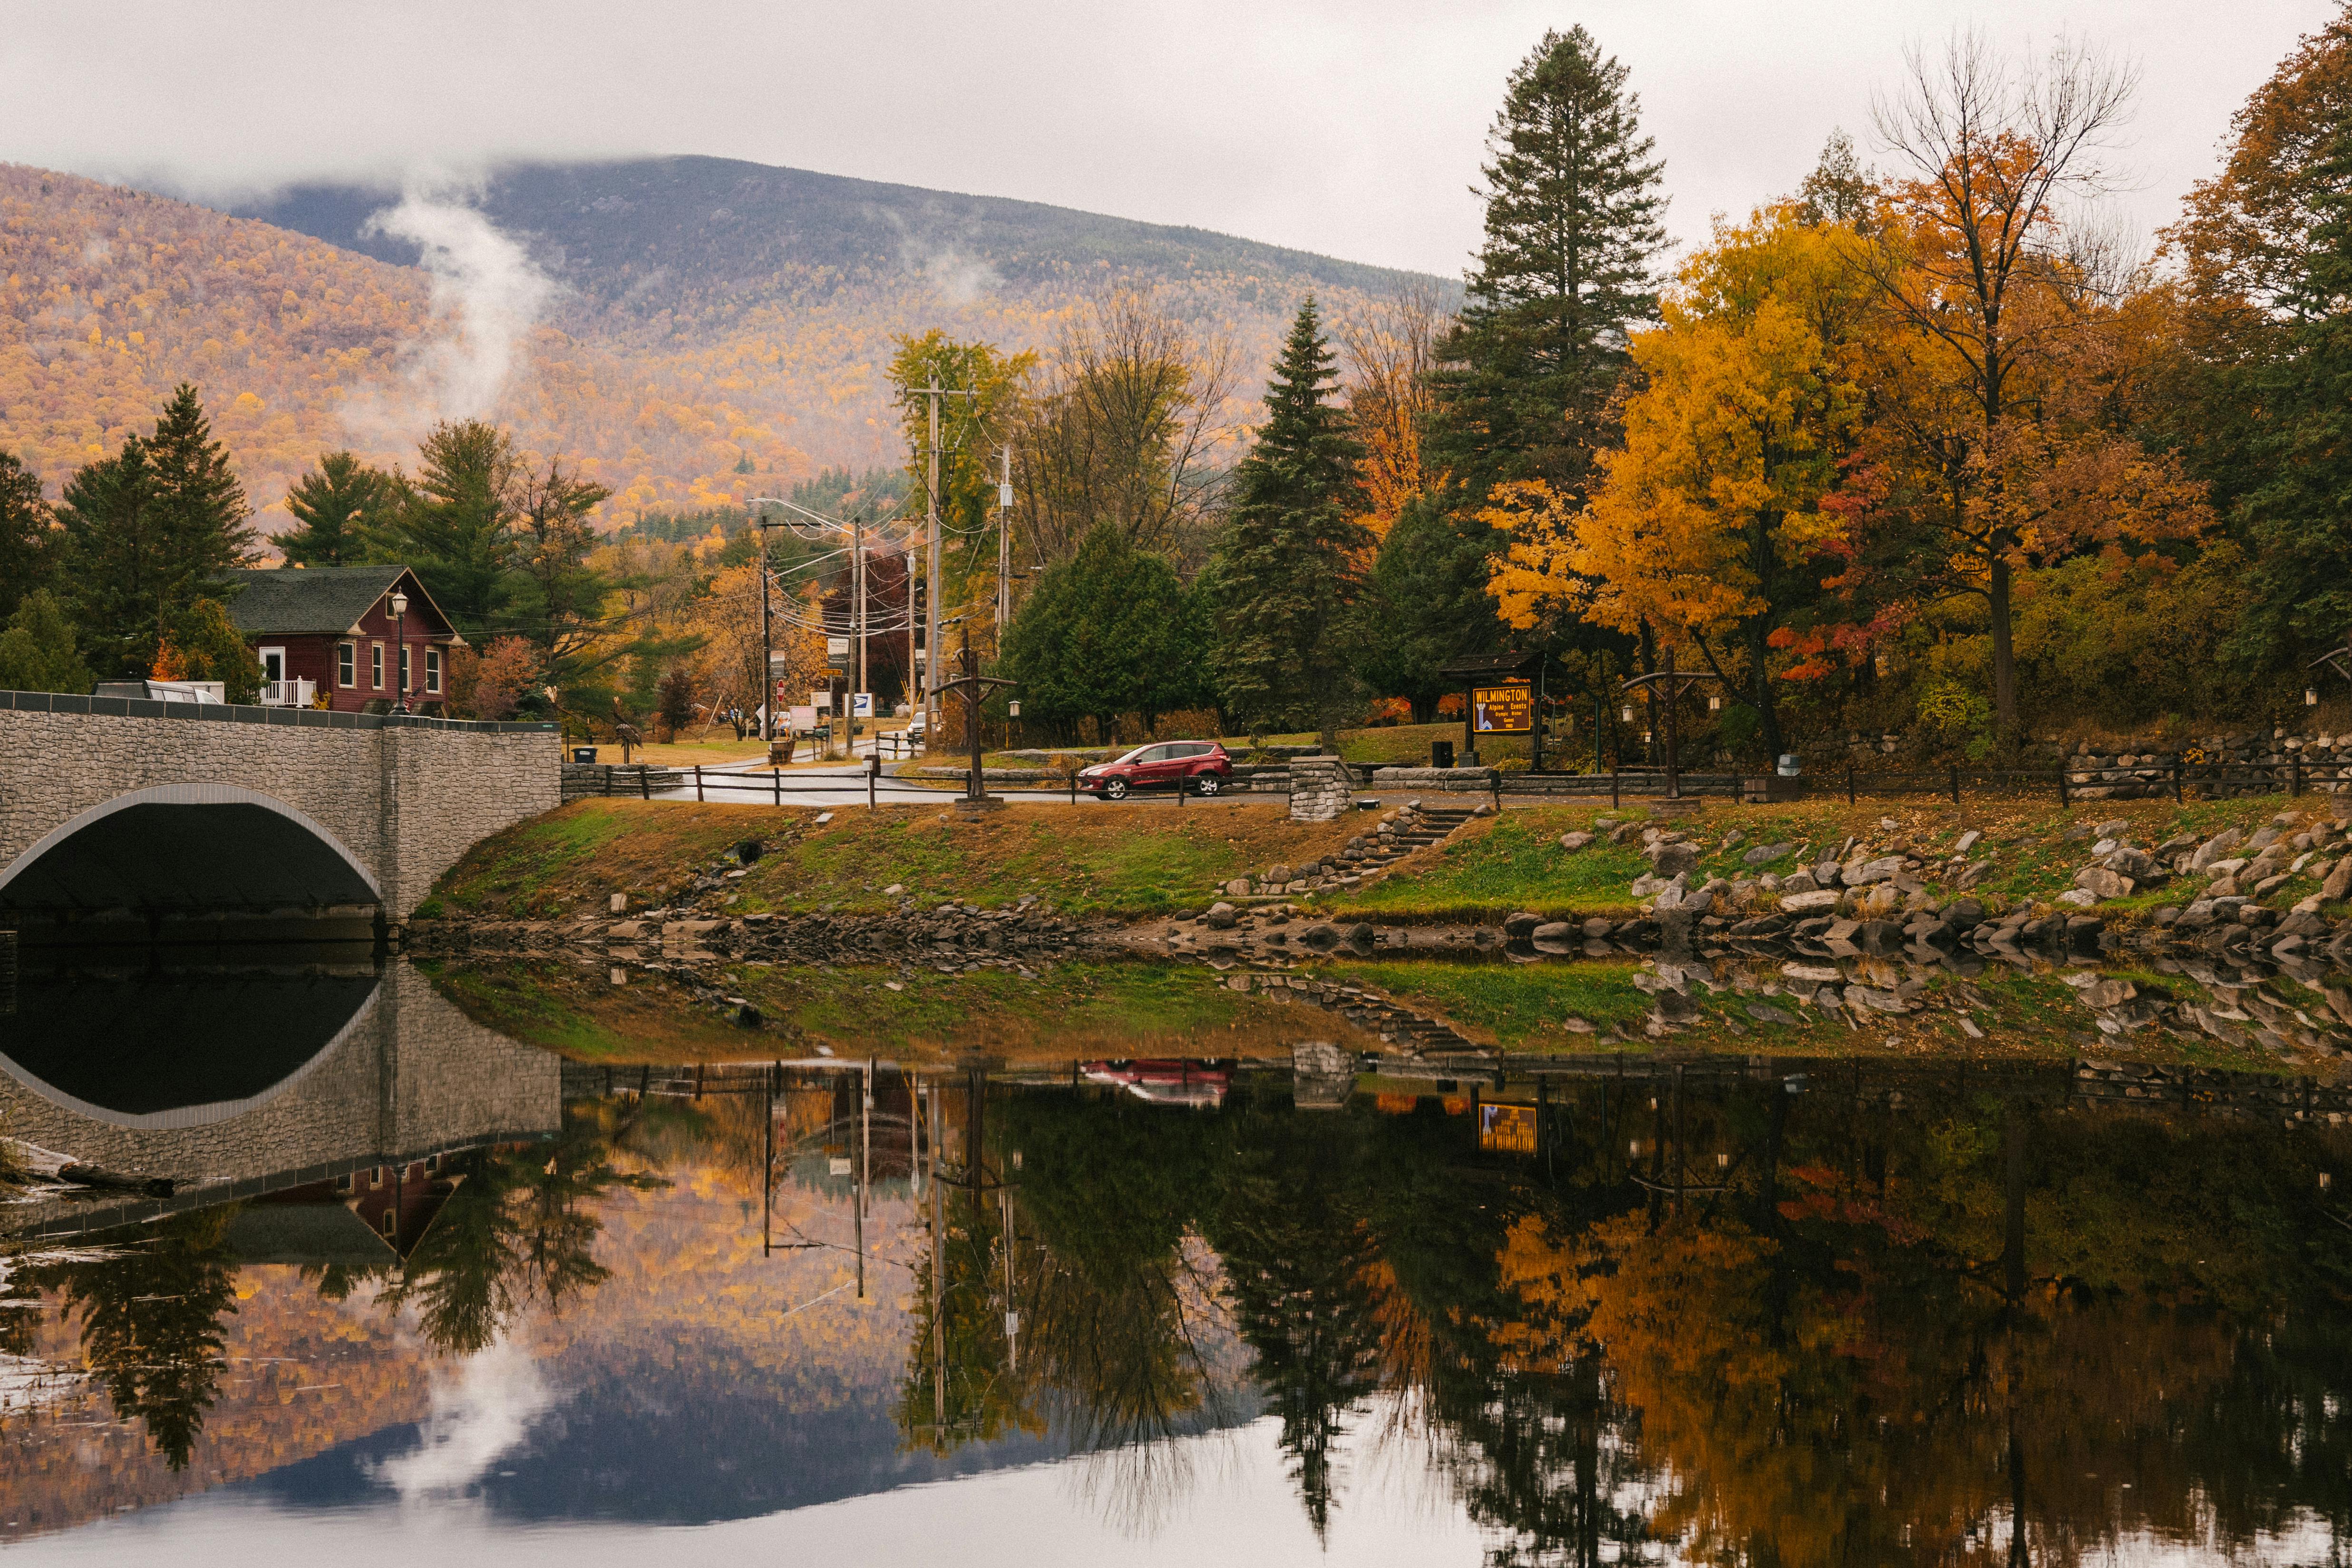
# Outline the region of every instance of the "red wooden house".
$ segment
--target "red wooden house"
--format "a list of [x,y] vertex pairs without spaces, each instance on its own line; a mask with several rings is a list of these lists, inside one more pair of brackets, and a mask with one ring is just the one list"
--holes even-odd
[[256,651],[264,668],[263,704],[346,710],[397,710],[404,702],[410,711],[441,715],[446,711],[450,652],[467,643],[407,567],[387,564],[345,567],[256,569],[228,574],[238,586],[229,602],[230,616]]

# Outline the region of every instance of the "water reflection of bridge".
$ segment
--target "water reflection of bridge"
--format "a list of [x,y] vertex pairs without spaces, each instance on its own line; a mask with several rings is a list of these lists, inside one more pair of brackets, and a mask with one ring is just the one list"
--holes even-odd
[[47,1192],[10,1210],[14,1235],[69,1235],[340,1179],[379,1167],[400,1173],[436,1153],[552,1133],[561,1126],[562,1089],[559,1059],[475,1024],[405,964],[381,973],[363,965],[291,975],[184,974],[139,980],[106,973],[58,974],[21,981],[15,1013],[0,1017],[0,1118],[9,1136],[119,1180],[120,1188]]

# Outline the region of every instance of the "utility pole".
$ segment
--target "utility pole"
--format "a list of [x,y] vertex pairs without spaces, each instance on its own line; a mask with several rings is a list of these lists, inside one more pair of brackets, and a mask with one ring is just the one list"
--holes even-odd
[[854,617],[856,639],[857,691],[868,691],[866,631],[867,625],[866,565],[863,544],[863,516],[852,518],[853,546]]
[[766,530],[754,518],[752,523],[758,541],[758,570],[760,584],[762,657],[760,674],[761,682],[760,705],[762,742],[772,743],[774,738],[774,699],[775,682],[773,674],[766,548]]
[[926,717],[927,736],[937,736],[940,713],[935,678],[939,660],[939,635],[941,608],[941,522],[940,510],[940,463],[942,453],[940,436],[940,399],[952,395],[977,399],[977,391],[942,388],[934,371],[926,388],[913,394],[928,399],[928,414],[925,605],[922,655],[924,675],[919,687]]
[[1009,534],[1012,486],[1010,476],[1010,445],[1002,448],[1002,468],[998,496],[1000,536],[996,622],[996,651],[1002,657],[1004,631],[1009,620],[1009,585],[1010,565]]
[[941,552],[940,506],[940,473],[941,451],[940,435],[940,405],[941,391],[935,373],[928,384],[929,419],[926,583],[928,586],[924,650],[927,662],[924,684],[926,712],[926,750],[938,734],[939,716],[935,679],[939,659],[940,592]]

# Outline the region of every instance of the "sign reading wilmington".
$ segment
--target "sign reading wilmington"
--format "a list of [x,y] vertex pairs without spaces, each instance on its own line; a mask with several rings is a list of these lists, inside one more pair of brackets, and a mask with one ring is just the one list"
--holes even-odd
[[1475,732],[1485,734],[1526,733],[1532,731],[1532,691],[1528,683],[1511,684],[1472,689],[1473,726]]

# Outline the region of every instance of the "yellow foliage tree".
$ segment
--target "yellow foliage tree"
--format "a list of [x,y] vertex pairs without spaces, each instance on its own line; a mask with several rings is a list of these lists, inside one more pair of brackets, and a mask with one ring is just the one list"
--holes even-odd
[[1572,616],[1625,633],[1652,633],[1677,653],[1693,652],[1757,711],[1768,752],[1784,749],[1765,658],[1774,622],[1811,587],[1802,568],[1842,527],[1822,507],[1862,415],[1858,347],[1869,322],[1867,287],[1853,258],[1864,242],[1845,226],[1811,223],[1799,203],[1763,207],[1745,226],[1718,225],[1712,245],[1685,266],[1659,327],[1636,338],[1631,349],[1643,385],[1624,406],[1624,447],[1601,458],[1603,479],[1588,507],[1575,511],[1539,481],[1500,486],[1486,516],[1509,541],[1489,586],[1511,626],[1548,628]]

